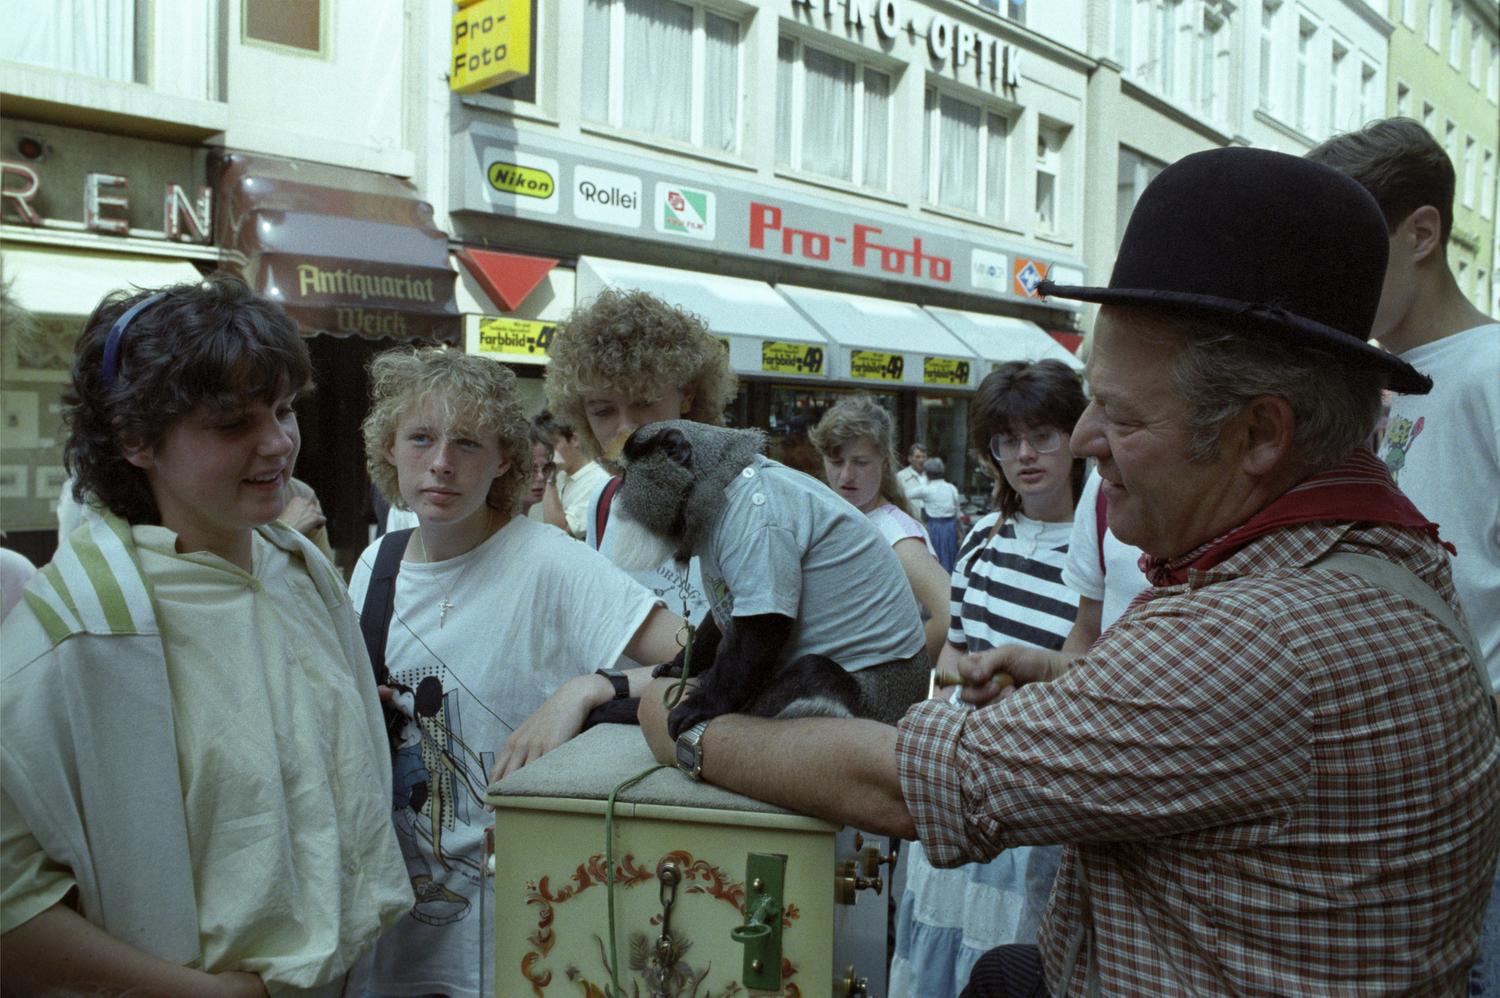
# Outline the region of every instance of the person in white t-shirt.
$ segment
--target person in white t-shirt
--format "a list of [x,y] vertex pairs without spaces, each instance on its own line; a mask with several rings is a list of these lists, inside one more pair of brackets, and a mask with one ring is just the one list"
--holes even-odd
[[[644,291],[608,289],[572,313],[558,328],[551,344],[545,386],[550,408],[558,418],[575,427],[586,453],[603,463],[612,474],[619,470],[615,461],[626,438],[638,427],[662,420],[682,418],[720,426],[725,408],[737,392],[737,380],[729,367],[727,350],[712,336],[700,318]],[[709,608],[698,558],[684,570],[669,557],[656,569],[631,575],[697,625]],[[607,530],[613,493],[607,481],[591,499],[585,538],[588,544],[610,557],[615,536]]]
[[[1418,121],[1393,117],[1332,138],[1306,155],[1361,182],[1379,204],[1391,235],[1387,271],[1371,337],[1433,380],[1433,390],[1427,395],[1396,395],[1391,403],[1380,453],[1401,489],[1457,550],[1452,563],[1453,583],[1477,642],[1500,709],[1500,505],[1495,496],[1500,477],[1500,324],[1471,304],[1455,281],[1446,256],[1452,228],[1456,172],[1446,152]],[[1483,928],[1479,961],[1471,971],[1470,994],[1500,991],[1500,877],[1496,875]]]
[[896,481],[905,492],[914,511],[913,515],[919,520],[923,519],[924,507],[920,499],[913,497],[914,491],[927,485],[928,481],[924,468],[928,455],[925,445],[920,442],[913,442],[907,453],[907,464],[896,473]]
[[959,513],[961,498],[957,488],[945,479],[945,467],[941,458],[931,457],[923,464],[927,484],[910,490],[908,494],[913,500],[922,502],[929,532],[936,555],[944,570],[951,572],[956,561],[958,550],[957,518]]
[[[415,512],[419,524],[404,543],[384,651],[397,703],[409,717],[409,743],[396,753],[394,820],[416,903],[378,942],[367,991],[382,995],[427,994],[476,995],[493,928],[479,895],[485,890],[484,837],[491,822],[482,799],[487,786],[578,733],[591,710],[646,684],[648,671],[601,676],[623,653],[646,664],[668,661],[675,655],[682,620],[607,560],[552,527],[519,515],[520,500],[535,469],[511,370],[485,359],[432,348],[382,353],[371,366],[372,408],[363,428],[370,477],[392,503]],[[356,605],[363,607],[382,537],[360,557],[349,585]]]
[[543,410],[533,421],[533,427],[550,441],[558,471],[549,482],[543,498],[543,520],[564,530],[576,538],[583,539],[586,533],[586,522],[592,500],[608,479],[610,474],[586,453],[572,426],[557,420],[549,410]]
[[1063,584],[1079,596],[1077,618],[1061,650],[1070,657],[1086,651],[1124,612],[1135,595],[1149,585],[1139,566],[1140,549],[1122,542],[1109,531],[1105,517],[1106,509],[1100,495],[1101,476],[1094,470],[1087,480],[1077,506],[1062,575]]

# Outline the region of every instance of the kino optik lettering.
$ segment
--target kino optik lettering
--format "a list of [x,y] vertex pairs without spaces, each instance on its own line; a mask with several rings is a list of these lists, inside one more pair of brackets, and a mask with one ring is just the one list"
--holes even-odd
[[914,237],[909,248],[881,243],[876,238],[884,232],[880,227],[855,223],[850,236],[836,235],[812,229],[801,229],[784,224],[782,208],[753,200],[750,204],[749,245],[751,249],[766,250],[768,235],[780,233],[780,254],[818,261],[831,261],[833,246],[849,247],[851,265],[867,270],[878,259],[881,272],[951,283],[953,270],[952,259],[923,252],[921,237]]

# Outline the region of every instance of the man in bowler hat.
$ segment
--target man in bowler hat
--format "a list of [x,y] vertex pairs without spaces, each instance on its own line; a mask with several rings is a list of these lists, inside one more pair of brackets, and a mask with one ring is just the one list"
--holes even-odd
[[939,866],[986,859],[1013,845],[1059,843],[1068,845],[1036,947],[1002,947],[979,961],[966,995],[1460,993],[1475,952],[1487,887],[1500,847],[1500,744],[1495,713],[1456,603],[1448,562],[1434,525],[1395,488],[1383,464],[1365,447],[1383,389],[1422,394],[1431,384],[1411,366],[1368,344],[1386,265],[1387,232],[1375,201],[1354,181],[1318,164],[1270,151],[1236,148],[1194,154],[1165,169],[1144,192],[1132,216],[1108,287],[1041,286],[1042,294],[1101,303],[1088,374],[1094,397],[1072,435],[1073,453],[1097,460],[1114,534],[1144,550],[1150,587],[1089,652],[1067,663],[1004,646],[960,664],[971,709],[933,700],[914,705],[896,728],[858,719],[767,720],[727,714],[713,720],[685,753],[667,737],[659,695],[642,697],[642,729],[656,754],[727,788],[875,832],[919,838]]

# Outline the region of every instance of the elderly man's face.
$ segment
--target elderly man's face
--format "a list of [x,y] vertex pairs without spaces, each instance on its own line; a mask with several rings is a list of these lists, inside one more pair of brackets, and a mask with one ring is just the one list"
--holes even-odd
[[1234,475],[1234,458],[1225,449],[1211,462],[1189,461],[1189,432],[1185,423],[1186,405],[1171,386],[1170,371],[1182,345],[1175,336],[1152,337],[1126,322],[1119,311],[1105,307],[1097,318],[1088,371],[1092,400],[1074,430],[1070,444],[1074,455],[1096,459],[1108,508],[1108,526],[1118,539],[1159,557],[1174,557],[1208,541],[1234,524],[1235,496],[1241,484]]

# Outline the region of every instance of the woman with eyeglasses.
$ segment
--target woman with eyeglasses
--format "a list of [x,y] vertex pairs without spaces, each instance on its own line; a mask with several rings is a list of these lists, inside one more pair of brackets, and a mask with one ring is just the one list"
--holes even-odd
[[[1086,462],[1072,457],[1067,441],[1086,404],[1079,375],[1058,360],[1005,363],[984,379],[970,407],[970,444],[997,483],[997,510],[976,522],[961,548],[951,579],[950,631],[938,662],[938,673],[956,674],[959,658],[1008,642],[1056,650],[1062,647],[1076,616],[1078,599],[1061,581],[1075,507],[1085,481]],[[890,995],[952,997],[962,989],[976,960],[989,949],[1007,943],[1031,943],[1050,895],[1061,847],[1016,847],[990,861],[940,871],[930,864],[920,843],[912,843],[908,855],[905,887],[896,916],[896,952],[891,966]]]

